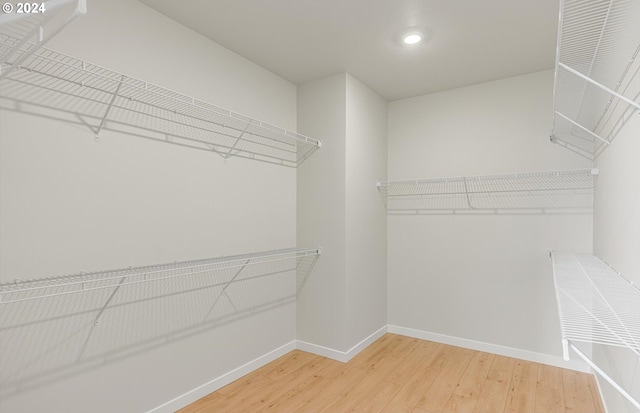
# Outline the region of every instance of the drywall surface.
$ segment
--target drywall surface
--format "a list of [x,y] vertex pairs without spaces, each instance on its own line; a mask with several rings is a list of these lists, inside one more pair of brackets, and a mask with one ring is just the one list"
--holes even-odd
[[298,86],[298,129],[301,133],[322,139],[322,148],[297,168],[297,241],[299,246],[315,243],[323,249],[322,255],[299,295],[297,302],[297,339],[341,351],[346,349],[345,332],[345,277],[346,253],[345,213],[346,133],[346,74],[342,73]]
[[387,278],[386,274],[387,260],[387,227],[386,212],[375,185],[376,180],[386,180],[387,166],[387,102],[364,85],[351,75],[347,75],[346,82],[346,232],[346,334],[348,346],[352,346],[375,331],[387,324]]
[[[594,253],[605,261],[637,287],[640,283],[640,118],[640,114],[636,113],[632,116],[610,145],[595,162],[600,172],[596,194],[594,217]],[[640,400],[640,361],[631,351],[601,346],[594,346],[593,360],[638,400]],[[608,412],[633,412],[638,411],[604,380],[599,379]]]
[[[551,355],[562,355],[550,260],[548,250],[591,251],[592,233],[592,215],[553,215],[535,213],[524,215],[389,215],[388,220],[388,311],[390,324]],[[591,163],[549,142],[548,135],[551,124],[553,72],[547,71],[389,103],[388,147],[389,179],[396,180],[585,168],[591,167]]]
[[324,251],[297,300],[297,339],[338,352],[345,352],[386,325],[386,215],[378,196],[374,183],[386,174],[386,101],[377,95],[349,74],[343,73],[298,86],[298,122],[299,132],[323,138],[322,150],[306,161],[298,169],[298,205],[297,237],[300,247],[315,241]]
[[[0,113],[0,266],[2,282],[132,266],[148,265],[292,247],[296,244],[296,170],[232,157],[227,163],[214,153],[146,140],[127,135],[104,132],[97,144],[87,128],[5,110]],[[11,362],[3,365],[1,411],[138,412],[149,410],[295,339],[295,275],[291,271],[227,289],[228,296],[240,310],[262,305],[254,311],[235,313],[225,296],[207,317],[198,318],[192,310],[211,308],[216,298],[215,290],[203,290],[195,297],[189,294],[172,295],[169,288],[161,300],[143,300],[134,305],[105,310],[102,322],[94,328],[92,316],[81,315],[39,323],[41,327],[32,328],[25,343],[0,343],[0,350]],[[264,121],[296,130],[296,87],[282,79],[181,26],[138,2],[111,0],[90,3],[87,15],[77,20],[48,44],[51,48]],[[60,308],[72,308],[74,301],[70,297],[60,301]],[[124,288],[113,297],[112,305],[128,295]],[[19,313],[38,312],[38,306],[22,307]]]

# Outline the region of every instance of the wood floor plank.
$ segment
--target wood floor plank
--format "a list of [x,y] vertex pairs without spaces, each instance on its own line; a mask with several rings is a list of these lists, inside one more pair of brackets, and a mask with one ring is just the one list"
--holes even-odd
[[516,360],[508,357],[496,356],[494,359],[481,391],[478,397],[478,401],[475,406],[473,412],[476,413],[490,413],[503,412],[508,398],[510,385],[514,370]]
[[430,387],[439,375],[451,356],[455,354],[457,348],[443,345],[438,345],[435,351],[428,353],[426,358],[420,363],[412,374],[406,380],[400,389],[382,410],[384,412],[411,412],[416,407],[423,397],[425,393]]
[[437,413],[457,411],[484,413],[541,413],[545,412],[572,413],[604,412],[593,376],[529,362],[387,333],[349,362],[345,363],[295,350],[184,408],[178,413],[220,413],[265,412],[327,413],[340,412],[363,413]]
[[304,404],[297,407],[296,412],[304,413],[305,412],[318,412],[330,405],[337,400],[350,393],[351,389],[367,375],[362,370],[353,367],[347,366],[344,370],[331,380],[328,381],[327,385],[323,388],[321,393],[313,394]]
[[287,376],[288,374],[297,369],[301,365],[316,359],[320,356],[298,350],[293,350],[275,361],[266,365],[262,374],[272,379],[277,380]]
[[549,366],[540,364],[538,367],[538,377],[536,389],[536,398],[535,409],[536,413],[550,413],[561,412],[565,410],[564,401],[564,395],[562,373],[563,370]]
[[338,361],[323,357],[321,361],[323,367],[316,373],[321,377],[328,379],[333,379],[345,369],[346,364]]
[[282,395],[263,406],[257,412],[261,413],[282,412],[296,412],[301,411],[303,406],[307,405],[312,398],[320,393],[323,389],[327,387],[330,381],[317,375],[313,375],[294,387],[290,389]]
[[348,410],[354,405],[366,394],[377,385],[382,382],[384,377],[388,375],[390,371],[395,364],[393,360],[385,358],[370,365],[366,371],[363,371],[364,375],[358,382],[335,397],[335,400],[325,407],[321,412],[343,412]]
[[412,351],[407,354],[404,359],[398,361],[398,363],[386,379],[388,381],[395,383],[402,386],[406,381],[415,371],[418,366],[424,364],[424,360],[430,358],[432,353],[442,346],[437,343],[428,341],[430,342],[423,342],[426,344],[414,347]]
[[563,370],[562,375],[564,395],[565,410],[566,412],[585,413],[596,413],[598,407],[594,403],[590,387],[589,376],[575,371],[567,370]]
[[415,338],[399,336],[403,339],[399,345],[390,351],[386,352],[384,357],[394,360],[402,360],[419,345],[423,341]]
[[263,374],[256,374],[257,372],[261,372],[261,370],[256,370],[250,374],[243,377],[221,388],[216,392],[225,395],[230,395],[235,393],[244,389],[250,389],[254,391],[262,385],[265,384],[270,383],[274,381]]
[[371,363],[383,358],[388,354],[392,352],[406,340],[403,336],[392,334],[386,334],[353,358],[349,363],[351,366],[366,369]]
[[214,392],[181,409],[175,413],[202,413],[207,411],[208,406],[214,405],[218,402],[220,398],[224,397],[221,393]]
[[368,392],[350,408],[344,411],[347,413],[360,413],[364,412],[371,413],[379,413],[383,408],[398,391],[401,386],[395,383],[386,381],[382,381]]
[[418,408],[431,413],[439,413],[444,410],[457,385],[472,357],[474,352],[470,350],[454,347],[452,352],[446,359],[442,365],[433,385],[428,388],[416,406]]
[[288,391],[311,377],[318,374],[324,368],[333,364],[328,362],[328,359],[319,356],[311,361],[300,366],[279,380],[275,380],[268,378],[273,382],[254,393],[246,392],[242,392],[243,394],[250,393],[244,398],[240,399],[236,393],[228,397],[236,402],[217,411],[224,412],[234,412],[241,411],[254,412],[263,408],[273,401],[276,400]]
[[445,407],[442,411],[444,413],[467,413],[473,411],[478,399],[478,396],[481,391],[494,359],[495,355],[483,352],[475,352],[455,388]]
[[505,413],[534,413],[535,409],[535,402],[537,382],[537,375],[538,365],[534,363],[522,360],[517,360],[516,359],[510,387],[505,408]]

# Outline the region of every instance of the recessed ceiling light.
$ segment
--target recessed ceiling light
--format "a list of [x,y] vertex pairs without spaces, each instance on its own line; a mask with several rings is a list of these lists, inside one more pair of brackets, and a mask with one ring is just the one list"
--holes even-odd
[[414,45],[420,43],[422,40],[422,33],[412,32],[404,35],[402,38],[403,43],[407,45]]

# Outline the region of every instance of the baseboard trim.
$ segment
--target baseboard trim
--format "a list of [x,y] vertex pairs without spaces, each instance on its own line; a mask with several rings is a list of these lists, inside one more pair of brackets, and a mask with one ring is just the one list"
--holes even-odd
[[362,340],[347,351],[341,351],[315,344],[299,340],[297,340],[297,349],[345,363],[352,359],[356,355],[386,333],[387,331],[387,325],[385,325]]
[[494,344],[483,342],[425,331],[389,324],[387,332],[392,333],[421,339],[490,353],[529,361],[582,372],[592,372],[587,364],[576,360],[565,361],[562,357],[540,353]]
[[297,348],[294,340],[282,346],[216,378],[165,403],[153,409],[148,411],[148,413],[172,413],[219,389],[228,384],[269,363]]

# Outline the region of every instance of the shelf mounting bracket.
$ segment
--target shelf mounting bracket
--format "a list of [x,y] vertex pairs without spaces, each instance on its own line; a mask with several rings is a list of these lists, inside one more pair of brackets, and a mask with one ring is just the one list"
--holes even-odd
[[240,140],[244,135],[247,131],[249,127],[252,123],[248,122],[245,127],[242,131],[240,135],[238,136],[233,144],[230,148],[228,152],[223,156],[226,161],[231,155],[232,151],[233,151]]
[[108,115],[115,101],[118,96],[123,83],[125,79],[125,75],[122,75],[117,87],[116,91],[114,93],[108,106],[98,127],[95,132],[94,139],[99,142],[99,135],[106,121]]
[[216,306],[220,299],[223,295],[227,298],[233,307],[237,310],[235,306],[226,293],[226,290],[229,286],[240,274],[249,263],[252,260],[249,258],[240,268],[233,276],[224,286],[221,291],[216,298],[211,306],[204,319],[205,322],[209,317],[211,313]]
[[128,276],[123,276],[120,280],[98,313],[94,320],[93,324],[90,328],[89,332],[84,342],[80,352],[77,358],[78,362],[81,359],[86,349],[95,327],[99,326],[102,315],[118,291],[123,284],[127,277]]

